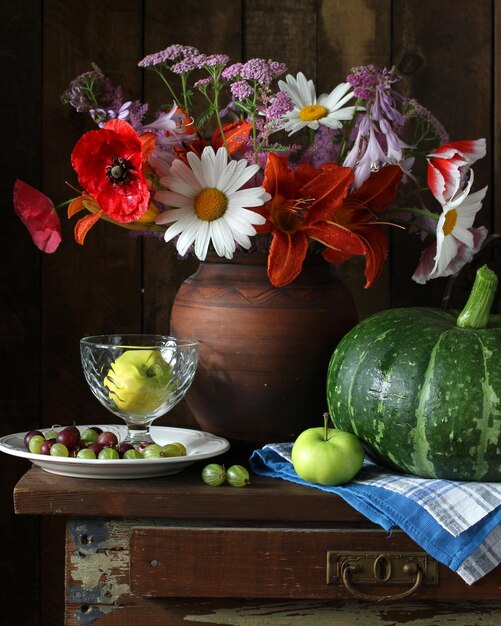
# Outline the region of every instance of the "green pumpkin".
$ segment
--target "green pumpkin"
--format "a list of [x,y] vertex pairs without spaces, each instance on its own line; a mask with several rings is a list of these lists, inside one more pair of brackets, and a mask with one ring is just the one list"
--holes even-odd
[[327,400],[332,421],[337,428],[353,433],[361,439],[377,460],[390,467],[420,476],[460,480],[501,481],[501,315],[489,315],[498,280],[491,270],[485,266],[478,270],[474,286],[467,304],[459,316],[438,309],[424,308],[397,308],[383,311],[361,322],[343,338],[331,358],[327,378]]

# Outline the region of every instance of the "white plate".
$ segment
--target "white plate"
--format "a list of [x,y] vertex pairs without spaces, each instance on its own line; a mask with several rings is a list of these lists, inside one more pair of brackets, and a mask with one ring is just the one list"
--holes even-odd
[[[172,427],[152,426],[150,432],[153,440],[161,445],[178,441],[186,446],[187,453],[185,457],[153,458],[146,459],[92,460],[51,456],[32,453],[26,450],[23,440],[25,433],[12,434],[0,438],[0,451],[29,460],[34,464],[51,473],[72,477],[102,479],[126,479],[155,477],[177,473],[195,462],[222,454],[230,448],[229,442],[225,439],[203,431]],[[127,427],[119,425],[100,425],[101,430],[114,432],[120,441],[125,438]],[[82,433],[88,426],[77,426]],[[50,429],[40,429],[42,433]]]

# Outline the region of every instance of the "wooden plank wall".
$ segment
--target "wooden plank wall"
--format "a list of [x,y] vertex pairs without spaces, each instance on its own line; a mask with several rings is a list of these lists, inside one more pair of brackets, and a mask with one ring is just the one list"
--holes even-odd
[[[136,67],[137,60],[172,43],[193,44],[208,53],[226,52],[235,60],[256,56],[286,61],[291,74],[301,70],[316,81],[319,91],[330,91],[354,64],[396,65],[403,74],[402,90],[416,97],[439,117],[455,139],[487,137],[489,156],[476,166],[477,185],[489,184],[489,194],[480,218],[489,228],[501,230],[501,209],[495,204],[499,174],[499,114],[497,46],[500,32],[500,6],[489,0],[305,0],[80,0],[4,0],[0,30],[0,55],[2,147],[0,153],[2,225],[0,232],[0,351],[2,362],[0,381],[0,435],[55,423],[111,421],[90,395],[80,370],[78,340],[83,334],[139,330],[167,332],[170,307],[179,283],[195,268],[194,262],[180,263],[171,247],[155,240],[143,241],[104,224],[95,227],[83,249],[72,241],[72,225],[64,221],[63,244],[54,256],[40,255],[12,211],[11,190],[16,177],[41,188],[57,202],[67,196],[65,181],[74,181],[68,157],[80,134],[92,125],[60,103],[60,96],[71,79],[88,68],[93,60],[131,95],[159,104],[165,96],[159,83]],[[26,465],[2,454],[0,461],[0,540],[0,622],[31,626],[62,625],[62,521],[13,518],[11,491]],[[418,244],[397,233],[393,237],[391,258],[375,288],[364,292],[360,263],[343,265],[342,274],[353,290],[362,317],[389,306],[438,304],[444,289],[444,280],[422,288],[409,279],[418,260]],[[179,424],[192,425],[183,406],[174,415]]]

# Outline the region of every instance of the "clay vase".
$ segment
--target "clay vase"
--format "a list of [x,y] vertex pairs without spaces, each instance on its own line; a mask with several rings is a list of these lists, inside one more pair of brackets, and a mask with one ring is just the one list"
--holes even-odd
[[267,443],[292,441],[306,428],[323,425],[323,414],[327,410],[326,393],[326,377],[329,360],[335,347],[344,334],[356,324],[358,319],[354,303],[348,288],[331,274],[330,266],[316,255],[311,262],[307,261],[300,276],[285,288],[274,288],[267,277],[265,256],[242,255],[229,261],[216,257],[201,263],[197,272],[183,283],[174,301],[171,317],[171,334],[182,337],[187,336],[200,340],[199,363],[194,381],[186,397],[186,402],[201,429],[228,438],[232,444],[248,449],[261,446]]

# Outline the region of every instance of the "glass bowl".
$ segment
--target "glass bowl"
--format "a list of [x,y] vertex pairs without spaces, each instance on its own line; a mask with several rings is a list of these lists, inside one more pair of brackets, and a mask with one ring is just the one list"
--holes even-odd
[[80,340],[81,361],[86,380],[93,394],[110,412],[124,420],[128,429],[125,442],[135,444],[152,442],[150,427],[154,420],[170,411],[185,395],[193,380],[197,368],[199,343],[195,340],[156,334],[110,334],[85,337]]

